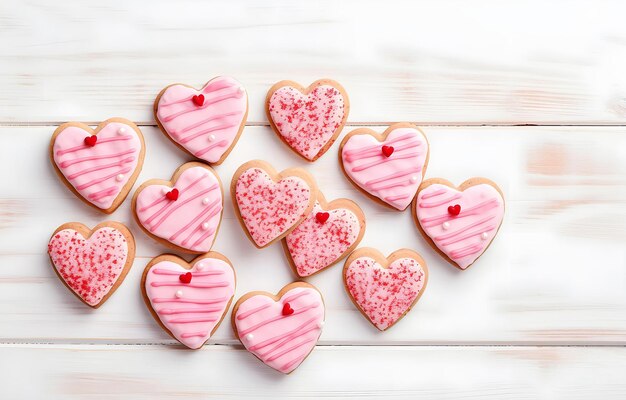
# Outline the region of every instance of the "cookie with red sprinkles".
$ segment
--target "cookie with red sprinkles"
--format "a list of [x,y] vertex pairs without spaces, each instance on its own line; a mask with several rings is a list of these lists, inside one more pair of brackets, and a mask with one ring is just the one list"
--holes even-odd
[[316,81],[306,88],[295,82],[288,80],[280,81],[271,87],[266,98],[266,112],[271,126],[281,140],[299,155],[308,161],[313,162],[323,155],[332,145],[343,128],[346,122],[350,108],[348,96],[345,90],[338,82],[327,78]]
[[134,260],[135,250],[135,243],[133,235],[123,224],[112,221],[102,223],[91,229],[81,223],[75,222],[66,223],[57,228],[50,238],[48,245],[48,254],[56,273],[64,284],[73,294],[90,307],[97,308],[103,304],[115,291],[123,281],[131,267]]
[[353,252],[345,262],[343,273],[345,287],[350,297],[357,308],[378,330],[385,331],[395,324],[408,313],[421,297],[426,287],[428,279],[428,269],[424,260],[417,252],[407,249],[400,249],[386,257],[376,249],[370,248],[360,248]]
[[246,234],[256,247],[263,248],[283,238],[310,214],[314,206],[317,193],[317,188],[313,177],[301,168],[290,168],[278,173],[267,161],[253,160],[241,165],[234,174],[231,183],[231,191],[235,212]]
[[305,277],[313,275],[335,264],[356,248],[364,235],[366,223],[364,213],[358,205],[350,199],[342,198],[327,202],[322,193],[318,192],[314,208],[307,218],[285,237],[282,242],[285,253],[292,268],[298,277]]

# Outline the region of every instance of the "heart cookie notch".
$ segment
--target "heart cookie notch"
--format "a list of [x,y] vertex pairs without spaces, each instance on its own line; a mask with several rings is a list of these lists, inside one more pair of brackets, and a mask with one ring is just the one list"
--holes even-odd
[[306,277],[315,274],[328,267],[333,265],[355,249],[363,237],[366,225],[364,213],[356,203],[348,199],[337,199],[327,203],[322,193],[318,191],[316,201],[312,211],[301,223],[284,238],[282,242],[285,253],[294,272],[300,277]]
[[429,154],[429,144],[424,134],[417,126],[407,123],[397,123],[392,125],[381,134],[367,128],[359,128],[349,133],[342,141],[339,153],[340,164],[345,175],[360,190],[371,198],[385,205],[401,211],[408,207],[420,186],[428,164]]
[[345,262],[343,273],[345,287],[354,304],[369,321],[379,330],[385,331],[395,324],[409,312],[423,294],[428,280],[428,270],[425,262],[419,254],[409,249],[401,249],[394,252],[387,258],[380,252],[372,248],[360,248],[351,254]]
[[198,90],[192,87],[182,84],[173,84],[168,86],[161,91],[154,102],[154,112],[155,118],[162,132],[175,144],[184,151],[213,165],[221,164],[232,150],[239,138],[244,128],[247,118],[248,106],[247,93],[241,84],[233,78],[221,76],[213,79],[206,83],[204,87]]
[[156,240],[176,250],[192,253],[201,254],[209,251],[213,244],[220,226],[223,210],[223,191],[221,181],[213,169],[205,164],[197,162],[190,162],[179,167],[173,175],[171,181],[154,179],[143,183],[136,191],[133,197],[132,206],[133,213],[138,224],[147,234]]
[[64,224],[57,228],[50,238],[48,245],[48,254],[55,271],[58,276],[69,290],[83,302],[93,308],[98,308],[111,296],[123,281],[131,267],[134,260],[135,250],[135,242],[132,233],[121,223],[109,221],[98,224],[93,230],[80,223],[72,222]]
[[328,79],[323,79],[315,82],[305,88],[295,82],[287,80],[276,83],[269,91],[266,98],[266,111],[270,124],[281,140],[305,160],[312,162],[318,159],[330,148],[345,125],[350,109],[348,96],[345,90],[338,82]]
[[234,306],[232,316],[232,323],[235,334],[247,350],[253,354],[267,365],[280,372],[288,374],[298,367],[314,348],[321,334],[325,316],[325,307],[321,293],[312,285],[302,282],[296,282],[283,287],[277,295],[260,291],[250,292],[241,297]]
[[231,192],[236,214],[249,239],[259,248],[263,248],[284,237],[309,215],[315,203],[317,189],[314,179],[305,171],[299,168],[291,168],[278,173],[269,163],[259,160],[252,160],[239,167],[233,176],[231,184]]
[[219,326],[229,308],[234,295],[236,284],[235,272],[230,261],[220,253],[210,252],[197,257],[190,263],[176,256],[168,254],[159,256],[150,261],[144,270],[141,287],[145,303],[154,318],[168,334],[190,349],[197,349],[203,346]]
[[469,268],[487,249],[496,235],[502,223],[505,209],[504,196],[496,184],[488,179],[477,177],[463,182],[458,188],[448,181],[438,178],[429,179],[423,182],[412,205],[413,215],[416,225],[429,244],[453,265],[462,270]]
[[145,152],[144,138],[138,127],[130,121],[122,118],[111,118],[99,124],[95,130],[85,124],[77,122],[70,122],[60,125],[53,134],[49,148],[51,160],[57,174],[71,191],[87,204],[107,214],[114,212],[128,195],[142,168]]

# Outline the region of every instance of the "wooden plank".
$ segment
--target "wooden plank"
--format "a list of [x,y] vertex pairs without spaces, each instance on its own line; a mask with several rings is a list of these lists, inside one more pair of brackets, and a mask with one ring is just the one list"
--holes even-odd
[[250,122],[266,123],[262,102],[269,87],[280,79],[293,79],[305,84],[323,76],[339,80],[346,88],[353,102],[349,121],[364,123],[405,120],[431,124],[531,123],[550,124],[624,124],[626,120],[626,27],[623,23],[624,1],[618,0],[598,2],[594,0],[502,2],[495,0],[477,0],[469,7],[462,1],[391,1],[382,6],[375,0],[300,2],[273,0],[260,4],[253,0],[224,1],[186,0],[177,3],[174,14],[171,1],[132,2],[117,0],[98,3],[70,0],[52,4],[44,0],[0,4],[0,88],[0,122],[21,123],[74,120],[99,121],[115,115],[152,124],[152,101],[161,88],[176,81],[198,86],[217,74],[229,74],[239,79],[250,91]]
[[233,399],[237,398],[278,399],[314,398],[337,399],[364,396],[399,399],[552,399],[622,399],[626,388],[626,348],[463,347],[366,347],[352,346],[330,347],[318,346],[298,369],[288,376],[284,376],[264,366],[244,349],[227,346],[207,346],[196,353],[167,346],[37,345],[0,345],[0,386],[5,398],[92,399]]
[[[444,262],[420,237],[409,213],[394,212],[365,198],[341,175],[336,158],[337,145],[312,166],[287,150],[267,127],[247,127],[235,151],[217,170],[226,185],[239,164],[254,158],[268,158],[278,169],[299,165],[313,173],[327,198],[350,197],[363,207],[369,225],[362,244],[374,246],[387,253],[404,246],[421,252],[429,264],[431,275],[427,291],[413,311],[389,332],[379,333],[355,310],[343,288],[340,265],[308,280],[320,288],[326,299],[328,317],[321,344],[460,344],[474,343],[561,344],[626,344],[626,192],[626,128],[549,128],[545,127],[487,128],[426,128],[431,145],[431,159],[427,177],[441,176],[457,182],[475,175],[490,177],[501,185],[507,200],[507,214],[498,239],[470,271],[460,272]],[[0,169],[6,171],[0,200],[0,341],[78,343],[174,343],[154,322],[144,306],[138,286],[142,270],[149,259],[167,250],[149,239],[132,222],[128,200],[110,218],[129,224],[137,239],[137,261],[123,284],[106,305],[95,311],[89,310],[63,287],[51,269],[45,250],[49,236],[59,224],[73,220],[92,225],[107,219],[75,198],[57,179],[47,159],[48,140],[55,127],[1,127],[0,132]],[[279,245],[258,251],[246,238],[235,217],[228,198],[221,230],[214,248],[230,257],[238,274],[237,297],[251,290],[276,291],[294,278]],[[166,178],[186,158],[156,128],[143,128],[148,151],[139,183],[150,178]],[[228,322],[219,328],[211,343],[236,344]]]

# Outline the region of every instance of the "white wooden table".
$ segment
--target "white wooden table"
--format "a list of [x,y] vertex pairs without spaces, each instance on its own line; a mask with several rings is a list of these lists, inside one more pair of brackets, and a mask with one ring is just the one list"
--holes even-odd
[[[0,316],[0,399],[339,398],[360,396],[420,399],[504,398],[623,399],[626,395],[626,62],[626,4],[621,0],[439,1],[221,1],[189,0],[31,1],[0,0]],[[128,224],[137,237],[137,259],[125,282],[105,305],[94,312],[83,305],[59,282],[47,260],[46,245],[50,233],[63,222],[79,221],[91,226],[108,218],[77,200],[56,178],[47,156],[48,141],[56,125],[69,120],[96,122],[118,115],[138,122],[146,138],[147,154],[137,185],[148,178],[166,178],[188,158],[157,130],[151,111],[152,100],[163,86],[177,81],[199,86],[213,76],[227,74],[243,82],[250,94],[249,122],[233,154],[216,170],[226,184],[239,164],[255,157],[269,160],[279,169],[301,165],[314,174],[327,198],[350,197],[364,209],[369,224],[362,245],[376,246],[386,254],[402,246],[417,250],[428,260],[431,274],[427,291],[411,313],[387,333],[377,332],[353,307],[342,286],[340,265],[309,280],[325,294],[328,320],[317,348],[295,373],[285,377],[264,366],[238,344],[227,321],[201,351],[186,351],[158,327],[142,303],[138,282],[146,262],[166,249],[145,236],[132,221],[128,200],[110,218]],[[507,197],[507,212],[502,229],[488,252],[469,271],[459,272],[445,262],[422,240],[409,215],[389,210],[366,199],[343,177],[336,162],[337,143],[315,164],[304,163],[272,134],[262,108],[265,92],[277,80],[290,79],[306,84],[322,76],[336,79],[346,87],[352,102],[348,128],[367,125],[382,131],[388,122],[411,121],[422,126],[432,145],[427,177],[444,177],[457,183],[470,176],[487,176],[500,184]],[[237,297],[250,290],[276,291],[294,278],[279,245],[257,251],[245,237],[228,202],[215,248],[233,260],[238,276]]]

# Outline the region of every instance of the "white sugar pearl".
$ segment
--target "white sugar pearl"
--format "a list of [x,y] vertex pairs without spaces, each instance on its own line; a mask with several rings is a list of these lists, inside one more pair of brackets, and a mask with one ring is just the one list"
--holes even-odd
[[119,182],[123,181],[123,180],[125,176],[123,174],[119,174],[116,176],[116,180]]
[[196,265],[196,269],[199,271],[201,271],[205,269],[205,267],[204,263],[201,262]]
[[117,132],[119,133],[117,134],[121,134],[120,135],[125,133],[126,132],[126,128],[124,127],[120,127]]
[[483,240],[487,240],[488,238],[488,234],[487,232],[483,232],[481,235],[481,239]]
[[414,183],[418,182],[418,177],[416,176],[412,176],[410,179],[411,182]]
[[177,292],[176,290],[175,297],[178,298],[182,298],[183,296],[183,292],[182,290],[178,290]]
[[318,324],[318,328],[321,329],[322,329],[325,324],[325,321],[320,321]]
[[254,335],[252,334],[247,334],[246,337],[247,340],[252,340],[254,339]]
[[209,142],[212,142],[216,140],[216,139],[215,135],[211,134],[208,138]]
[[445,230],[448,230],[450,228],[450,224],[449,222],[445,222],[442,224],[442,228]]
[[237,91],[239,92],[237,93],[243,94],[245,91],[243,87],[238,87]]
[[210,198],[207,197],[203,198],[202,203],[204,205],[208,205],[210,200],[208,199]]
[[169,189],[164,187],[163,189],[162,187],[162,194],[164,194],[164,195],[168,193],[169,191]]
[[208,230],[209,228],[209,224],[210,223],[206,222],[202,224],[202,229],[204,230]]

